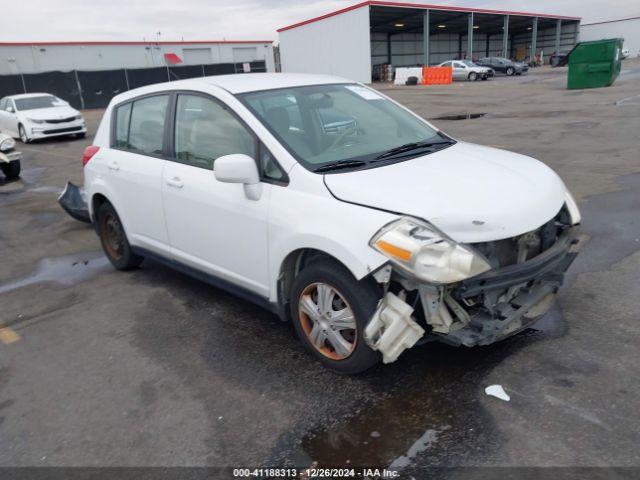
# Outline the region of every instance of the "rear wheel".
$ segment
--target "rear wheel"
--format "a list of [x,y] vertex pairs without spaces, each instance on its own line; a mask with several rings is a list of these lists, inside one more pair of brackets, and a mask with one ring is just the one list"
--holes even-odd
[[475,72],[470,72],[468,76],[469,81],[476,81],[478,77],[477,73]]
[[512,67],[508,67],[506,71],[507,76],[512,76],[515,72],[514,68]]
[[291,314],[296,332],[307,349],[327,367],[339,373],[346,374],[360,373],[379,362],[381,355],[369,348],[363,337],[365,327],[375,310],[380,294],[374,284],[366,282],[358,282],[345,267],[335,262],[327,261],[320,261],[305,268],[294,280],[291,295]]
[[19,132],[20,140],[24,143],[30,143],[30,141],[31,141],[26,132],[26,130],[23,125],[19,125]]
[[103,249],[106,255],[114,267],[119,270],[128,270],[139,266],[144,258],[133,253],[120,219],[117,213],[113,207],[109,202],[105,202],[98,208],[97,215],[97,228]]
[[21,168],[20,161],[19,160],[6,163],[1,163],[0,168],[5,176],[9,179],[15,179],[19,177]]

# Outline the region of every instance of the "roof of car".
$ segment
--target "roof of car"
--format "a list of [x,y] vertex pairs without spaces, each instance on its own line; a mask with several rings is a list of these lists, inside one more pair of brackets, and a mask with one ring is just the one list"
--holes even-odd
[[240,74],[224,75],[205,77],[198,80],[223,88],[233,94],[265,90],[302,86],[325,84],[348,83],[354,83],[353,81],[339,77],[327,75],[284,73],[254,73],[250,74]]
[[7,98],[18,99],[36,97],[46,95],[53,95],[51,94],[42,92],[40,93],[33,93],[19,94],[7,96]]

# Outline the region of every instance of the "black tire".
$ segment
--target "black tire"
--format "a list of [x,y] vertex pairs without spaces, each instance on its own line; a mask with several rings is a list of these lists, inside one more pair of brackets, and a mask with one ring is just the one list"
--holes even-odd
[[107,200],[98,208],[96,216],[97,228],[97,232],[101,241],[102,247],[105,254],[115,268],[119,270],[129,270],[137,267],[143,262],[144,258],[133,253],[120,219],[113,206]]
[[508,67],[506,70],[506,75],[508,76],[512,76],[515,72],[514,68],[512,67]]
[[86,132],[79,132],[81,133],[76,133],[75,136],[76,139],[81,139],[85,138],[86,134]]
[[[308,350],[326,367],[340,374],[356,374],[364,371],[379,363],[381,357],[379,353],[372,350],[364,340],[364,329],[375,311],[381,293],[374,282],[362,281],[358,282],[345,267],[336,262],[324,260],[320,260],[304,268],[294,280],[291,290],[291,316],[297,335]],[[309,318],[299,311],[299,302],[304,292],[318,284],[324,284],[333,288],[346,302],[346,306],[351,308],[355,320],[356,328],[348,332],[353,338],[353,348],[346,358],[338,359],[329,358],[326,353],[322,353],[311,341],[305,329],[304,323],[310,323]],[[337,335],[343,335],[340,331]]]
[[19,159],[18,161],[14,161],[7,163],[1,163],[0,168],[7,179],[12,180],[17,179],[20,175],[21,167]]
[[475,72],[470,72],[468,76],[469,81],[476,81],[478,78],[478,74]]
[[20,124],[19,127],[19,135],[21,142],[25,143],[30,143],[31,141],[31,139],[29,138],[23,125]]

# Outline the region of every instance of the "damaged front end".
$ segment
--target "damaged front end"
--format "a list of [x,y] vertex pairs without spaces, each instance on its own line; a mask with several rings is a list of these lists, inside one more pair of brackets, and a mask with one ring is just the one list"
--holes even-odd
[[384,295],[365,331],[365,339],[370,347],[381,352],[385,363],[394,362],[405,349],[429,340],[464,346],[487,345],[526,329],[548,311],[570,265],[577,255],[579,214],[574,201],[568,202],[561,211],[546,224],[533,231],[512,238],[461,246],[426,222],[406,218],[382,229],[372,240],[372,246],[388,256],[391,262],[373,275],[384,288]]

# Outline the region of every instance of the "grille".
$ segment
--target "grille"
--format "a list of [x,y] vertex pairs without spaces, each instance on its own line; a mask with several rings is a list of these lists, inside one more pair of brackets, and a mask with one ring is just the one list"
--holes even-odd
[[77,131],[82,129],[81,125],[76,127],[71,127],[55,129],[44,130],[43,133],[46,134],[53,134],[71,132]]
[[46,120],[46,123],[53,124],[57,124],[70,122],[75,120],[75,116],[71,116],[73,117],[69,117],[62,119],[52,119]]

